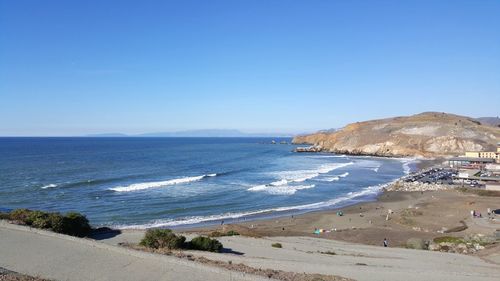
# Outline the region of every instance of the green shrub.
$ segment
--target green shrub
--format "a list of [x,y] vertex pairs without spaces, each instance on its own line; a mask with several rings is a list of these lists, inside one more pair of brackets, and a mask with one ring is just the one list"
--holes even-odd
[[185,240],[185,236],[178,236],[173,233],[170,229],[149,229],[146,233],[143,239],[141,240],[140,245],[150,248],[158,249],[162,248],[173,249],[178,249],[183,247]]
[[206,237],[199,236],[194,238],[189,242],[189,248],[191,249],[203,251],[218,252],[222,251],[223,245],[217,240]]
[[49,219],[49,214],[41,211],[33,211],[28,215],[27,222],[27,223],[36,228],[46,229],[51,227]]
[[50,229],[55,232],[74,236],[83,237],[89,235],[92,229],[87,218],[85,216],[75,212],[69,212],[64,216],[59,213],[51,213],[40,211],[34,211],[27,209],[18,209],[11,211],[8,217],[11,220],[40,229]]
[[32,211],[28,209],[15,209],[17,210],[13,210],[10,214],[10,218],[11,220],[20,222],[26,224],[31,225],[31,222],[28,221],[28,218]]
[[229,230],[226,234],[226,236],[235,236],[240,235],[237,231],[231,230]]
[[224,236],[224,233],[222,233],[218,231],[214,231],[208,235],[210,236],[208,237],[220,237]]
[[282,244],[280,243],[273,243],[271,246],[275,248],[282,248]]
[[231,230],[230,230],[226,232],[225,233],[217,231],[215,231],[209,234],[209,237],[216,237],[231,236],[240,235],[237,231]]
[[49,220],[51,230],[58,233],[64,233],[64,216],[59,213],[50,213],[48,216],[48,222]]
[[8,220],[12,219],[10,218],[10,214],[8,213],[1,213],[0,211],[0,220]]
[[434,242],[437,243],[449,243],[458,244],[466,242],[463,239],[455,237],[449,236],[444,236],[442,237],[438,237],[433,239]]
[[88,220],[85,216],[75,212],[69,212],[63,217],[62,222],[62,229],[61,233],[70,235],[75,236],[82,237],[86,236],[91,233],[91,228]]

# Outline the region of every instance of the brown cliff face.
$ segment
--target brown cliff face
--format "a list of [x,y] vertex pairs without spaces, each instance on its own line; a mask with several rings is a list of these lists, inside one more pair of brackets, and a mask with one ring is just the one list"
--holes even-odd
[[313,134],[294,137],[293,144],[310,144],[320,147],[322,151],[347,154],[385,156],[403,156],[430,157],[456,155],[462,154],[466,151],[496,151],[496,145],[500,138],[500,128],[483,125],[472,118],[450,114],[433,112],[428,112],[406,117],[399,117],[353,123],[335,132],[329,133],[320,132]]

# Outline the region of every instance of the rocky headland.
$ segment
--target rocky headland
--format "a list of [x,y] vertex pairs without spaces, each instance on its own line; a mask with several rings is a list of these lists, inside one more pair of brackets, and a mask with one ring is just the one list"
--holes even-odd
[[357,155],[367,155],[391,157],[421,157],[430,158],[464,154],[465,151],[472,151],[495,150],[496,144],[500,138],[500,128],[487,125],[473,118],[451,114],[434,112],[426,112],[420,114],[404,117],[399,117],[352,123],[336,131],[323,131],[307,135],[298,136],[293,139],[293,144],[305,144],[312,145],[317,151]]

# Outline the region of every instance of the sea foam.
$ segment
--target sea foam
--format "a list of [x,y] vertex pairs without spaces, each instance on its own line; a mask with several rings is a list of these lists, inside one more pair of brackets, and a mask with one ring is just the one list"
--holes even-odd
[[119,186],[108,189],[117,192],[127,192],[143,190],[153,188],[157,188],[161,187],[188,183],[198,181],[208,177],[214,177],[218,174],[206,174],[206,175],[178,178],[164,181],[152,182],[137,183],[126,186]]
[[[300,183],[316,178],[322,174],[326,174],[334,170],[354,164],[352,161],[347,163],[338,163],[324,164],[320,166],[314,170],[306,170],[286,171],[276,172],[272,173],[272,174],[281,178],[280,180],[269,183],[270,184],[257,185],[246,190],[256,192],[263,191],[275,195],[292,195],[296,193],[296,191],[304,189],[314,188],[316,186],[314,184],[306,185],[296,185],[296,183]],[[350,173],[345,173],[343,174],[336,177],[345,177]]]

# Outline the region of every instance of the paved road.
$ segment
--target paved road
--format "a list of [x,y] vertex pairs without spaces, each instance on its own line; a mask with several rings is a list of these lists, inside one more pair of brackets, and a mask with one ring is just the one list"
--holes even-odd
[[10,225],[0,221],[0,267],[21,273],[60,281],[67,280],[75,281],[84,280],[129,280],[133,281],[144,280],[202,280],[206,281],[233,280],[270,280],[254,276],[246,275],[179,259],[171,257],[138,252],[85,239],[79,239],[71,237],[14,225]]

